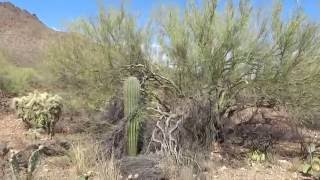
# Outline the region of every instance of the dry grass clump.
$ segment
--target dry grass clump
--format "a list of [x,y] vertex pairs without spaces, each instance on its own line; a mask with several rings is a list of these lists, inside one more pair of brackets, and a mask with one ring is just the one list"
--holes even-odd
[[168,156],[164,158],[160,161],[159,167],[167,174],[168,178],[172,179],[176,179],[179,175],[179,168],[180,168],[179,166],[174,159],[169,156]]
[[104,156],[100,149],[99,145],[95,143],[82,143],[78,142],[73,145],[70,153],[70,157],[73,165],[74,171],[74,177],[89,176],[93,178],[98,180],[102,179],[115,180],[121,179],[120,170],[116,165],[116,161],[112,155],[109,159]]
[[96,165],[96,169],[95,169],[97,172],[96,179],[98,180],[103,179],[114,180],[118,180],[122,178],[121,174],[120,173],[120,169],[117,167],[116,162],[114,158],[114,156],[110,156],[112,157],[108,160],[105,160],[101,159],[97,161]]
[[82,175],[92,170],[93,165],[94,166],[97,153],[97,149],[96,145],[88,146],[88,144],[81,144],[80,142],[76,142],[78,143],[73,144],[71,149],[70,156],[70,157],[75,169],[75,173],[78,175]]
[[193,180],[196,175],[194,172],[194,168],[192,163],[190,162],[185,162],[182,164],[177,162],[177,161],[174,156],[166,155],[160,162],[159,167],[164,171],[162,172],[166,172],[167,178],[171,180]]

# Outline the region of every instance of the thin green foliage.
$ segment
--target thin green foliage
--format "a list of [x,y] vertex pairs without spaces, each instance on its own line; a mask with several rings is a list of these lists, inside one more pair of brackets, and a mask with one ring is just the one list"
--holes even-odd
[[217,1],[205,0],[199,4],[191,0],[183,12],[176,9],[170,9],[160,13],[165,15],[158,19],[161,34],[159,38],[163,48],[168,54],[173,73],[172,77],[184,92],[192,96],[198,94],[209,94],[216,103],[215,108],[216,112],[222,112],[239,101],[239,96],[257,99],[264,97],[274,99],[292,111],[305,112],[300,114],[299,118],[306,120],[319,109],[319,82],[320,69],[317,65],[319,61],[319,28],[317,24],[309,21],[300,9],[296,9],[296,14],[287,20],[281,19],[282,7],[281,3],[276,3],[273,9],[272,18],[256,18],[259,14],[252,7],[249,1],[241,0],[238,6],[229,0],[223,12],[217,10]]
[[172,79],[182,93],[187,96],[206,95],[214,104],[217,119],[221,120],[221,114],[234,104],[241,103],[245,99],[251,103],[262,98],[272,99],[280,105],[288,109],[298,119],[313,120],[319,110],[320,85],[319,50],[319,25],[310,21],[298,7],[291,17],[285,19],[281,17],[283,12],[281,3],[275,3],[270,17],[265,18],[246,0],[240,0],[238,4],[228,0],[222,11],[217,10],[219,1],[213,0],[204,0],[199,3],[195,1],[188,1],[186,8],[182,10],[175,8],[164,8],[159,10],[159,14],[153,22],[153,29],[160,33],[155,43],[159,44],[166,57],[165,65],[154,61],[150,48],[150,40],[155,36],[150,29],[139,28],[135,17],[129,14],[123,6],[119,11],[112,10],[107,11],[102,6],[96,19],[82,19],[72,24],[69,35],[56,42],[51,49],[48,62],[55,81],[61,89],[65,89],[71,100],[81,98],[74,104],[81,104],[96,110],[103,105],[109,97],[121,88],[121,81],[129,75],[120,70],[126,65],[141,64],[147,67],[158,67],[165,77]]
[[148,64],[148,56],[144,53],[143,48],[148,46],[149,40],[149,33],[143,28],[138,28],[135,17],[126,12],[124,8],[118,11],[112,10],[107,11],[104,7],[100,7],[99,15],[91,19],[80,19],[72,24],[69,29],[71,33],[67,36],[60,39],[54,44],[49,52],[48,59],[48,66],[53,74],[53,80],[60,88],[68,92],[72,99],[82,99],[75,103],[80,104],[86,108],[97,109],[106,102],[108,96],[111,96],[117,89],[121,87],[121,79],[125,76],[121,73],[121,69],[126,65],[135,64]]

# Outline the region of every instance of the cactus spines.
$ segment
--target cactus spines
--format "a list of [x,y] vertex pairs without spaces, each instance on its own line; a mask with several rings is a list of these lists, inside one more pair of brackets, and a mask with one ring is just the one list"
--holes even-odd
[[29,95],[18,98],[13,98],[12,105],[15,109],[19,118],[21,118],[24,123],[30,128],[39,128],[46,129],[51,138],[53,137],[54,133],[54,127],[56,123],[60,119],[62,111],[63,106],[61,97],[57,95],[53,95],[48,93],[41,93],[37,91],[33,93],[29,93]]
[[140,84],[137,78],[133,77],[129,77],[124,83],[124,109],[125,115],[128,119],[128,128],[127,132],[128,136],[128,155],[133,156],[137,155],[137,151],[139,133],[140,117],[139,109],[140,101]]

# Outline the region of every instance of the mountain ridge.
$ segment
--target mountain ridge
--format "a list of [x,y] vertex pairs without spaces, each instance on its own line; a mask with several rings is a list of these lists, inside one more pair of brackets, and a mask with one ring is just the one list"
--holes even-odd
[[36,15],[29,12],[16,6],[10,2],[0,2],[0,51],[5,54],[9,62],[18,66],[27,67],[31,67],[37,65],[43,58],[50,42],[52,40],[60,34],[60,32],[55,31],[46,26]]

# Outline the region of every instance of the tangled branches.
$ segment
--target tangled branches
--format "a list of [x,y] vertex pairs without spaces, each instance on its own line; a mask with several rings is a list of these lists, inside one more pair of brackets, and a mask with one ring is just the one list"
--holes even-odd
[[138,77],[138,78],[140,81],[143,88],[145,86],[147,82],[153,82],[158,86],[166,87],[172,90],[180,97],[184,96],[182,92],[175,83],[171,80],[159,74],[154,72],[148,67],[144,65],[140,64],[133,64],[122,67],[124,68],[122,69],[127,72],[132,76]]
[[177,130],[182,120],[178,115],[165,112],[161,111],[159,107],[157,109],[151,108],[148,109],[152,110],[159,114],[158,115],[159,120],[157,122],[155,128],[152,133],[151,141],[148,148],[149,149],[151,143],[155,143],[159,145],[160,148],[158,149],[161,153],[168,154],[172,156],[178,161],[180,158],[179,148],[178,145],[178,141],[174,134]]

